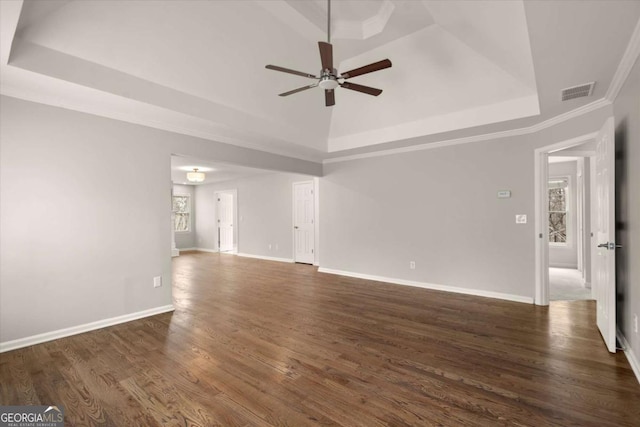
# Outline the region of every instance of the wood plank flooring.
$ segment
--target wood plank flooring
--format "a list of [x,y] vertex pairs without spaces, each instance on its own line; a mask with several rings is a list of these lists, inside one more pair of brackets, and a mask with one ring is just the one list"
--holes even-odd
[[594,301],[553,302],[550,308],[427,290],[318,273],[314,267],[207,253],[188,253],[174,259],[174,295],[176,311],[6,353],[0,355],[0,400],[3,405],[32,404],[57,404],[65,407],[66,425],[161,426],[305,426],[309,425],[392,426],[640,426],[640,387],[623,353],[608,354],[596,328]]

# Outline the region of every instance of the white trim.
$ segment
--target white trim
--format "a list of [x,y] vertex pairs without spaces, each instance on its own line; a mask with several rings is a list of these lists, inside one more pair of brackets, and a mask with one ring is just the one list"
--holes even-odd
[[605,98],[601,98],[597,100],[577,108],[558,115],[539,123],[526,128],[529,131],[526,133],[535,133],[564,122],[612,104],[612,102]]
[[559,163],[571,161],[574,161],[580,158],[595,156],[595,150],[563,150],[560,154],[549,156],[553,159],[559,159],[555,162]]
[[266,256],[258,255],[243,253],[237,253],[236,255],[243,257],[259,259],[264,260],[281,262],[290,263],[294,263],[294,260],[291,258],[283,258]]
[[630,39],[628,44],[611,82],[605,96],[606,99],[612,102],[616,99],[622,87],[626,81],[632,69],[640,54],[640,20],[639,20]]
[[176,310],[173,305],[166,305],[145,310],[105,319],[80,325],[58,330],[0,343],[0,353],[34,345],[54,340],[91,331],[139,319],[164,313]]
[[547,128],[611,104],[609,100],[603,98],[552,118],[532,126],[492,133],[476,135],[460,138],[433,142],[394,149],[390,149],[373,152],[345,156],[326,159],[321,163],[327,164],[368,158],[386,156],[396,154],[439,148],[450,146],[517,136],[535,133]]
[[533,304],[533,298],[522,296],[475,289],[455,287],[451,286],[406,280],[366,274],[332,269],[321,267],[318,272],[338,275],[394,284],[449,292],[484,297],[493,298],[523,303]]
[[[320,230],[319,226],[320,222],[320,214],[319,203],[320,205],[319,189],[320,181],[318,177],[313,177],[314,185],[314,234],[315,232],[314,241],[314,261],[313,265],[319,267],[320,263]],[[294,250],[295,252],[295,245]]]
[[[560,263],[549,263],[549,267],[552,268],[558,268],[569,269],[578,270],[577,265],[578,264]],[[557,246],[560,248],[566,248],[566,246]]]
[[211,249],[195,247],[191,247],[189,248],[179,248],[178,247],[179,251],[185,252],[183,251],[197,251],[206,252],[216,253],[220,252],[216,249]]
[[535,149],[534,152],[534,193],[535,253],[535,304],[545,306],[549,304],[549,293],[548,274],[549,262],[548,225],[547,220],[548,214],[547,209],[548,205],[547,201],[548,193],[548,155],[553,152],[578,145],[584,142],[595,139],[597,132],[593,132]]
[[617,338],[619,342],[622,346],[622,348],[633,371],[639,383],[640,383],[640,364],[638,360],[626,338],[618,328],[617,330]]
[[549,275],[548,214],[547,210],[548,206],[548,153],[534,150],[534,215],[535,233],[534,237],[535,253],[534,261],[535,269],[535,304],[543,306],[549,305]]
[[535,150],[537,152],[548,152],[546,153],[551,154],[571,147],[576,146],[588,141],[595,140],[598,132],[592,132],[587,134],[582,135],[558,142],[553,144],[542,147]]

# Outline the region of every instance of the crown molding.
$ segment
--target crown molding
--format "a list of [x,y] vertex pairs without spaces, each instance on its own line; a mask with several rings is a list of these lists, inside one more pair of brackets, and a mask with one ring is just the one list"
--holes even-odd
[[636,25],[636,26],[625,51],[607,91],[605,97],[608,100],[612,102],[616,99],[621,89],[628,77],[632,69],[640,54],[640,19]]
[[517,136],[534,133],[596,110],[611,104],[611,101],[603,98],[531,126],[498,132],[475,135],[467,137],[439,141],[394,149],[383,150],[367,153],[325,159],[322,164],[327,164],[376,157],[445,147],[450,146]]

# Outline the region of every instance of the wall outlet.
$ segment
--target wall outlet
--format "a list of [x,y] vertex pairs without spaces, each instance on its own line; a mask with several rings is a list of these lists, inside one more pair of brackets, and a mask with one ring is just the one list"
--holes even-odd
[[527,222],[527,215],[525,214],[517,214],[516,216],[515,214],[516,221],[515,219],[516,224],[526,224]]
[[410,269],[414,269],[416,268],[416,264],[415,261],[410,261],[409,266]]
[[268,244],[268,250],[271,251],[272,249],[272,244]]
[[154,288],[158,288],[162,286],[162,276],[157,276],[153,278],[153,286]]
[[634,330],[637,335],[638,332],[638,315],[636,314],[634,314]]

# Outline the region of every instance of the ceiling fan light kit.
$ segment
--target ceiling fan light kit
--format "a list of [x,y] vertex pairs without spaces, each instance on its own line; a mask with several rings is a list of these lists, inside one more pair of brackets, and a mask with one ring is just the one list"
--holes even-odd
[[331,34],[330,30],[331,4],[331,0],[328,0],[327,29],[327,42],[318,41],[322,67],[319,76],[282,67],[273,65],[268,65],[264,68],[296,75],[317,80],[316,83],[295,89],[279,94],[279,96],[287,96],[316,87],[319,87],[325,90],[325,103],[326,107],[335,105],[335,97],[334,90],[339,87],[375,96],[380,95],[383,90],[348,82],[345,80],[361,75],[381,70],[392,66],[391,60],[386,59],[351,70],[341,74],[333,67],[333,50],[330,41]]

